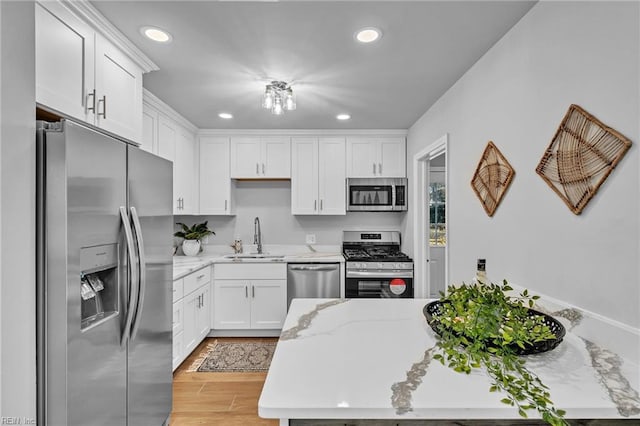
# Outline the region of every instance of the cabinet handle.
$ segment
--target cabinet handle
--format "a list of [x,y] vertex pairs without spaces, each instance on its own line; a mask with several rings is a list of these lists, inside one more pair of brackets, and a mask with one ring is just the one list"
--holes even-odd
[[[86,107],[86,112],[91,111],[95,116],[96,108],[96,90],[94,89],[93,91],[87,94]],[[91,97],[91,108],[89,105],[89,97]]]
[[373,165],[373,173],[375,176],[376,172],[376,165],[375,163],[371,164]]
[[248,298],[248,288],[249,287],[245,286],[245,298]]
[[378,164],[379,174],[382,174],[382,163],[380,163]]
[[317,209],[317,200],[314,200],[314,213]]
[[262,163],[262,174],[265,175],[265,165],[266,164]]
[[226,212],[227,210],[228,202],[225,198],[224,211]]
[[252,285],[252,298],[255,298],[255,287],[256,286]]
[[323,201],[321,198],[320,203],[320,211],[324,210],[323,209]]
[[103,119],[107,120],[105,119],[107,119],[106,109],[107,111],[106,102],[106,95],[104,95],[98,102],[98,106],[99,106],[101,102],[103,106],[102,111],[102,113],[98,112],[97,115],[100,116],[102,115]]
[[259,175],[259,163],[256,163],[256,175]]
[[197,279],[199,280],[203,278],[204,276],[205,278],[205,274],[202,274],[198,276]]

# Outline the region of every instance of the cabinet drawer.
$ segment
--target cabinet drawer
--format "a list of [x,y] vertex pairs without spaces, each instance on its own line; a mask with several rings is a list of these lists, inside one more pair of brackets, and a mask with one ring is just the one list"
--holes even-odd
[[173,281],[173,302],[175,302],[183,297],[184,293],[184,279],[180,279],[180,280]]
[[184,278],[184,294],[185,296],[196,290],[198,288],[207,283],[211,281],[211,268],[212,267],[208,266],[189,275]]
[[173,318],[172,322],[173,330],[173,334],[174,336],[183,331],[184,327],[184,317],[183,302],[181,299],[180,301],[173,303]]
[[243,280],[262,279],[286,279],[287,272],[285,263],[272,264],[260,263],[251,263],[235,264],[221,263],[216,265],[215,272],[214,274],[216,279],[239,279]]

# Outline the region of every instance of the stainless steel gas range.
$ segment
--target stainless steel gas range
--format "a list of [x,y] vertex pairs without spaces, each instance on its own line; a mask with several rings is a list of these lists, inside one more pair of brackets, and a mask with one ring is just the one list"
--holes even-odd
[[343,254],[346,260],[345,298],[414,298],[413,273],[413,260],[400,251],[401,236],[399,231],[343,231]]

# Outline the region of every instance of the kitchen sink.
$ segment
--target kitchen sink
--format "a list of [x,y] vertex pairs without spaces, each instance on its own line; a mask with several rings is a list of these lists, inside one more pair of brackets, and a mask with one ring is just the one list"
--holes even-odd
[[285,255],[273,255],[266,253],[242,253],[240,254],[233,254],[225,255],[224,258],[236,260],[271,260],[275,261],[284,259]]

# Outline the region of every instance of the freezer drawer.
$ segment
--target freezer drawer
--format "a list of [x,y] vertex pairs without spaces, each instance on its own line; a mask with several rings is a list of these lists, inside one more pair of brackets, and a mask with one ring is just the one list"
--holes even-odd
[[287,310],[293,298],[340,298],[340,267],[339,263],[319,263],[299,264],[295,263],[293,264],[288,264],[287,277]]

